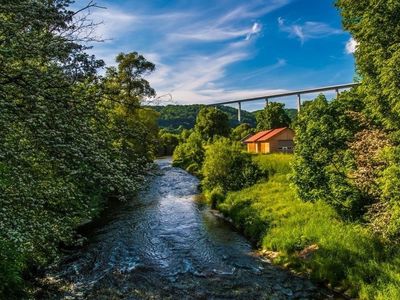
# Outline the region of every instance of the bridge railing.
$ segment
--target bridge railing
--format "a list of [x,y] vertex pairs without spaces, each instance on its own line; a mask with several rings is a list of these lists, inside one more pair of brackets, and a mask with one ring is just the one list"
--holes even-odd
[[331,91],[335,91],[338,96],[340,91],[344,89],[348,89],[359,85],[361,83],[349,83],[347,84],[335,85],[308,89],[304,89],[295,91],[289,91],[280,93],[265,95],[249,98],[227,101],[210,104],[208,106],[226,105],[233,104],[238,104],[238,117],[239,123],[241,120],[241,104],[244,102],[248,102],[260,100],[265,99],[267,106],[270,99],[278,98],[290,96],[297,96],[297,108],[299,112],[301,108],[301,96],[305,94],[309,94],[321,92]]

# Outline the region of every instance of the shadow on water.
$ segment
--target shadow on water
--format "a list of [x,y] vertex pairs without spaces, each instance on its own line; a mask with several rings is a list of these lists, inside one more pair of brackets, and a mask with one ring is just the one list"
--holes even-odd
[[324,299],[332,296],[329,292],[317,287],[307,280],[297,277],[254,256],[251,244],[238,233],[233,230],[230,224],[215,215],[207,206],[196,200],[198,179],[180,169],[172,167],[170,159],[161,159],[156,162],[162,171],[160,176],[155,176],[149,187],[139,195],[137,199],[110,207],[107,216],[93,226],[85,226],[85,232],[89,237],[88,245],[67,256],[61,264],[50,269],[42,282],[45,287],[40,295],[40,299],[272,299]]

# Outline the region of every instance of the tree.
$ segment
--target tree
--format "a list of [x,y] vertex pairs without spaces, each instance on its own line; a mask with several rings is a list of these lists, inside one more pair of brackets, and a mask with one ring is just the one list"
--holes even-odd
[[233,129],[231,133],[231,139],[235,141],[240,141],[246,137],[250,134],[254,133],[255,130],[249,125],[251,124],[243,123]]
[[189,172],[193,174],[200,175],[200,173],[204,159],[205,150],[203,144],[204,142],[201,136],[198,132],[193,132],[186,141],[178,145],[175,149],[173,156],[173,165],[185,169]]
[[110,126],[113,130],[115,134],[115,139],[114,144],[124,151],[128,155],[126,159],[135,159],[137,155],[146,157],[150,162],[154,156],[156,143],[158,132],[157,119],[159,115],[158,113],[149,108],[140,108],[141,104],[146,97],[153,97],[156,93],[150,86],[149,82],[142,77],[155,69],[155,66],[141,55],[135,52],[126,54],[120,53],[116,58],[117,68],[113,67],[107,68],[106,76],[103,81],[104,96],[103,105],[107,107],[110,111],[111,122]]
[[349,31],[358,45],[355,52],[357,70],[362,80],[359,92],[372,116],[381,120],[386,129],[398,131],[400,128],[400,107],[399,103],[400,95],[400,29],[398,24],[400,24],[400,1],[387,1],[369,0],[361,1],[339,0],[337,4],[341,11],[343,25],[345,29]]
[[175,149],[178,145],[180,141],[180,137],[178,134],[174,134],[164,130],[160,130],[159,137],[159,148],[158,153],[160,156],[171,155],[172,155]]
[[216,136],[221,136],[226,137],[229,135],[230,131],[228,116],[223,112],[213,107],[203,107],[200,111],[197,117],[195,126],[195,130],[201,135],[202,139],[206,141],[210,141]]
[[258,167],[252,161],[251,155],[243,151],[240,143],[230,141],[229,139],[224,138],[220,138],[207,147],[204,163],[202,169],[203,180],[202,181],[202,187],[206,190],[211,191],[215,189],[221,190],[224,193],[231,191],[239,190],[245,187],[250,186],[256,183],[261,173]]
[[284,109],[284,104],[272,102],[267,105],[262,111],[258,112],[256,116],[257,124],[257,130],[262,131],[260,130],[276,129],[274,128],[288,127],[291,121],[289,117]]
[[327,101],[325,96],[321,95],[314,100],[305,104],[294,125],[296,134],[295,141],[296,146],[293,164],[294,173],[292,179],[302,200],[310,201],[324,200],[333,206],[346,217],[357,217],[361,215],[366,205],[371,203],[366,199],[354,183],[352,176],[354,169],[354,157],[347,147],[360,127],[347,112],[360,110],[359,100],[353,99],[351,94],[343,94],[339,100]]
[[[398,189],[400,185],[400,145],[400,49],[400,2],[371,0],[360,1],[338,0],[337,5],[341,11],[343,25],[350,33],[357,43],[355,54],[357,72],[362,81],[357,91],[365,106],[364,117],[374,125],[359,133],[351,147],[358,157],[357,164],[364,167],[355,174],[362,177],[359,181],[362,188],[374,196],[374,203],[367,215],[371,223],[371,227],[382,236],[396,242],[400,242],[400,225],[398,221],[400,210]],[[368,160],[364,161],[363,157],[367,152]],[[374,146],[370,147],[369,142],[373,142]]]

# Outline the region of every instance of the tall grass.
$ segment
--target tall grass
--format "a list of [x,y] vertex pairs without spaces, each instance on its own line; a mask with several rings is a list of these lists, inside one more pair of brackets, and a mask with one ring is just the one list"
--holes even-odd
[[[400,254],[398,248],[384,244],[371,233],[361,224],[343,222],[332,207],[321,201],[314,203],[307,203],[297,199],[287,177],[290,167],[291,155],[278,155],[254,156],[255,161],[266,171],[270,174],[269,180],[238,192],[231,192],[218,208],[231,219],[248,236],[265,249],[281,253],[274,263],[287,265],[300,272],[307,273],[315,280],[328,282],[333,286],[341,287],[351,296],[357,296],[363,299],[400,299]],[[299,253],[309,245],[317,245],[318,249],[306,258],[300,258]]]

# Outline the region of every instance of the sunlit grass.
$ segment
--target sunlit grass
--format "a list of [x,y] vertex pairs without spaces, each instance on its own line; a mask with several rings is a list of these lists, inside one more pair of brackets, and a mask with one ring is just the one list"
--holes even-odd
[[[262,168],[272,175],[268,181],[237,192],[230,192],[224,202],[219,205],[219,209],[231,218],[236,225],[249,237],[260,246],[267,250],[278,251],[281,255],[273,262],[286,265],[298,271],[309,274],[313,279],[321,281],[328,281],[331,285],[343,288],[350,296],[357,296],[363,299],[400,299],[400,254],[397,247],[384,245],[362,224],[343,222],[333,208],[321,201],[316,203],[304,202],[298,199],[290,185],[287,175],[290,169],[289,163],[292,158],[288,155],[279,154],[253,157]],[[306,259],[299,257],[299,252],[311,245],[318,245],[318,249]]]

